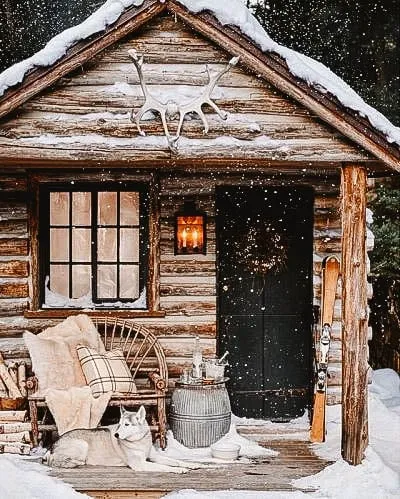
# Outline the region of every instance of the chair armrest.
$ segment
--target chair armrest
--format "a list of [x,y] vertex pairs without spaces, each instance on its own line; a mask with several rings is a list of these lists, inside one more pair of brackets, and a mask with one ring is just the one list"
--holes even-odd
[[35,394],[38,390],[38,378],[35,376],[31,376],[26,379],[26,387],[28,391],[28,396]]
[[150,379],[154,384],[156,389],[159,391],[166,391],[166,383],[165,379],[161,377],[158,373],[154,372],[149,372],[148,375]]

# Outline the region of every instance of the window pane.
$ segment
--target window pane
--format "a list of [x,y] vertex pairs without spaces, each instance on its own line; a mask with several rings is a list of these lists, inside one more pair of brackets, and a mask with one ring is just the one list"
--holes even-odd
[[98,298],[108,298],[113,299],[117,298],[117,265],[98,265],[97,274],[97,294]]
[[65,297],[69,297],[69,265],[50,265],[50,284],[49,288],[52,292],[57,293]]
[[78,229],[72,228],[72,260],[75,262],[91,262],[91,229]]
[[120,228],[120,262],[139,262],[139,229],[128,229]]
[[72,195],[72,225],[91,225],[91,194],[88,192],[73,192]]
[[120,192],[120,221],[121,225],[139,225],[139,192]]
[[139,267],[136,265],[124,265],[120,267],[120,298],[131,299],[135,299],[139,297]]
[[98,192],[98,221],[99,225],[116,225],[117,221],[117,192]]
[[50,229],[50,261],[69,261],[69,229],[53,228],[55,229]]
[[74,265],[72,268],[72,298],[79,298],[88,294],[91,290],[91,267],[88,265]]
[[98,260],[103,261],[109,261],[113,262],[117,260],[117,229],[109,228],[101,228],[97,230],[98,238]]
[[69,192],[50,192],[50,225],[69,225]]

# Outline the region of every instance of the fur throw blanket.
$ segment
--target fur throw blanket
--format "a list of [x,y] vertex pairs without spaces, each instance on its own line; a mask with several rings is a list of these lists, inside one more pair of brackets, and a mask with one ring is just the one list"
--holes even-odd
[[78,344],[87,346],[94,349],[100,353],[105,353],[105,349],[99,334],[92,320],[87,315],[82,314],[71,316],[55,326],[48,328],[38,335],[28,332],[24,332],[24,339],[29,351],[33,369],[38,380],[38,394],[46,397],[46,401],[55,419],[60,435],[63,431],[68,431],[77,427],[91,428],[97,425],[104,411],[111,396],[111,392],[97,399],[92,396],[91,391],[86,382],[76,350]]

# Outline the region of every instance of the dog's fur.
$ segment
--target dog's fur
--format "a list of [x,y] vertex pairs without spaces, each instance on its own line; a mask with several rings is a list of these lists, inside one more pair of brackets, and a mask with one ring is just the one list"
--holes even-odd
[[121,407],[121,416],[118,424],[94,429],[83,429],[73,430],[62,435],[55,444],[52,450],[45,455],[44,461],[50,466],[70,468],[82,465],[121,466],[127,466],[136,471],[147,471],[183,473],[191,469],[201,467],[201,465],[172,459],[162,455],[153,448],[150,428],[146,420],[146,411],[142,405],[137,412],[130,412]]

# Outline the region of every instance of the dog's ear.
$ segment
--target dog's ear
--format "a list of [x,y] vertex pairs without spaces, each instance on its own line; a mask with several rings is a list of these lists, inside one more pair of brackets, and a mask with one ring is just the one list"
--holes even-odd
[[124,415],[126,412],[125,408],[121,405],[120,406],[120,413],[121,417],[124,416]]
[[143,424],[145,421],[146,415],[146,411],[144,406],[142,405],[139,409],[136,415],[137,418],[140,424]]

